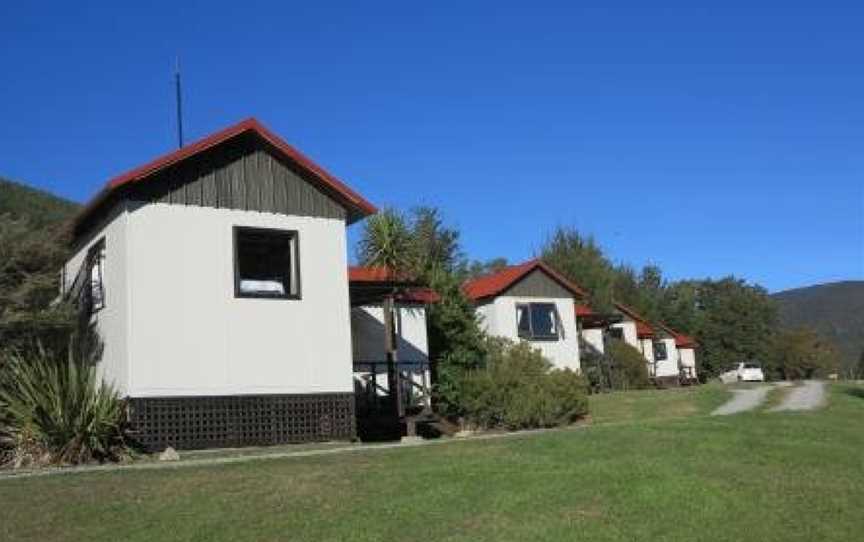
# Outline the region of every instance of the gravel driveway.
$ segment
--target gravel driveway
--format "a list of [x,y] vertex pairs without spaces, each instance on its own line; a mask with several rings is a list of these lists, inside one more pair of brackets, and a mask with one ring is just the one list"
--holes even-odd
[[755,409],[764,401],[768,393],[773,387],[769,385],[765,385],[747,389],[740,389],[732,390],[733,396],[730,400],[713,411],[712,414],[716,416],[723,415],[730,415]]
[[772,412],[783,411],[792,411],[813,410],[825,404],[825,383],[821,381],[808,380],[789,391],[780,405],[771,409]]

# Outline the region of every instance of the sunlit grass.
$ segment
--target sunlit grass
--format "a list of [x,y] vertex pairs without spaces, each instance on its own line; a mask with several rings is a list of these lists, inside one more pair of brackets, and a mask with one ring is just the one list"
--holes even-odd
[[832,385],[829,407],[815,412],[775,413],[755,412],[719,418],[701,415],[723,400],[726,392],[721,387],[605,396],[596,405],[597,424],[582,429],[422,447],[200,467],[77,474],[0,481],[0,540],[438,540],[857,540],[864,528],[861,504],[864,500],[864,386]]

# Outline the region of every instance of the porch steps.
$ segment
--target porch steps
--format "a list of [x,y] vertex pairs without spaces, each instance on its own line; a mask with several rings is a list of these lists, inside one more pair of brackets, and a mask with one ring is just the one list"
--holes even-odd
[[357,429],[358,437],[364,442],[395,441],[408,434],[408,423],[414,423],[416,435],[425,438],[438,438],[442,436],[451,436],[459,431],[459,427],[440,415],[431,411],[423,411],[409,416],[401,420],[393,416],[379,416],[357,419]]
[[415,424],[417,434],[426,438],[437,438],[443,436],[451,436],[458,432],[460,428],[442,416],[430,410],[426,410],[413,417],[413,421]]

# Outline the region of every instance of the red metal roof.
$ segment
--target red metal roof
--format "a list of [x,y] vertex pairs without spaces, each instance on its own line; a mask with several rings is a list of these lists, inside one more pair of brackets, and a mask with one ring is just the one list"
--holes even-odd
[[582,317],[591,316],[595,314],[592,308],[588,305],[576,304],[575,307],[575,313],[577,317]]
[[586,295],[584,291],[538,259],[535,259],[521,264],[507,267],[497,272],[467,281],[463,286],[463,290],[469,299],[477,300],[498,295],[517,282],[529,273],[536,269],[540,269],[566,289],[578,297],[582,297]]
[[654,335],[654,330],[648,321],[631,308],[620,303],[615,303],[616,308],[635,321],[638,338],[652,338]]
[[437,303],[442,299],[437,292],[430,288],[423,287],[421,288],[411,288],[395,296],[397,301],[401,301],[428,304]]
[[698,344],[694,338],[688,335],[679,332],[660,322],[659,326],[663,328],[668,333],[674,337],[677,348],[689,348],[694,349],[698,347]]
[[[407,283],[414,282],[405,276],[399,277],[390,269],[382,266],[349,266],[348,271],[349,282],[354,283],[376,284],[377,283],[387,284],[398,283]],[[440,301],[440,295],[431,288],[423,287],[408,287],[396,295],[395,299],[401,301],[421,303],[436,303]]]
[[637,320],[636,322],[637,338],[652,338],[654,335],[654,330],[650,325],[643,321]]
[[295,163],[308,172],[321,183],[322,187],[327,190],[347,207],[354,210],[363,217],[377,212],[376,207],[313,161],[270,131],[254,118],[249,118],[124,173],[113,178],[103,188],[81,211],[75,221],[76,226],[88,218],[110,195],[123,186],[143,181],[158,172],[245,133],[253,133],[268,143],[284,158]]
[[354,282],[392,282],[396,281],[396,276],[389,267],[379,266],[349,266],[348,271],[349,281]]
[[[644,318],[631,308],[617,302],[615,306],[636,322],[637,334],[639,338],[652,338],[655,333],[654,328]],[[662,323],[657,323],[657,326],[673,337],[678,348],[697,348],[698,344],[693,337],[679,332]]]
[[698,344],[694,338],[690,336],[685,334],[678,333],[674,335],[677,348],[687,348],[694,349],[698,347]]

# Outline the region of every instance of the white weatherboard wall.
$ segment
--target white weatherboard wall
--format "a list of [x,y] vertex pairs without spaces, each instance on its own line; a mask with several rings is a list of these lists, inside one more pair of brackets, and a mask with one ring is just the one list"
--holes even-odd
[[[352,353],[354,362],[379,362],[379,365],[355,367],[354,380],[359,384],[374,371],[374,381],[377,387],[377,394],[381,396],[386,395],[389,389],[387,374],[385,346],[384,311],[380,304],[351,308]],[[397,357],[401,371],[410,373],[410,378],[419,386],[429,385],[431,379],[431,373],[428,367],[428,344],[425,306],[417,304],[399,304],[396,311]],[[404,365],[411,362],[421,364],[414,367]]]
[[112,384],[121,395],[126,395],[128,391],[128,340],[127,336],[129,301],[128,284],[126,278],[128,266],[128,246],[126,240],[128,228],[128,216],[124,206],[118,206],[99,228],[99,232],[82,245],[65,265],[63,272],[64,283],[62,287],[64,292],[68,291],[85,262],[90,247],[104,239],[105,243],[105,257],[103,265],[103,279],[104,307],[92,315],[91,320],[103,341],[103,350],[98,369],[103,379]]
[[623,330],[623,337],[625,342],[636,348],[641,350],[637,335],[636,324],[630,320],[624,320],[624,321],[616,323],[611,326],[614,328],[619,328]]
[[[130,208],[127,221],[129,300],[128,345],[129,357],[128,394],[136,397],[159,396],[330,392],[352,392],[351,347],[345,224],[342,220],[155,203]],[[233,226],[298,230],[300,275],[302,299],[239,299],[234,296]]]
[[647,338],[643,338],[638,340],[640,345],[639,347],[640,351],[643,355],[648,363],[649,367],[649,371],[653,376],[654,366],[654,356],[653,339]]
[[[384,312],[381,305],[369,305],[351,309],[352,352],[354,361],[385,361],[384,338]],[[428,345],[425,307],[421,305],[405,305],[399,304],[396,313],[396,326],[398,341],[397,356],[399,361],[428,362]]]
[[690,376],[694,378],[697,377],[696,368],[695,350],[691,348],[678,348],[678,354],[681,366],[686,369],[690,369]]
[[655,362],[655,376],[658,377],[679,376],[678,362],[678,351],[676,347],[674,338],[669,337],[661,339],[664,344],[665,344],[667,353],[667,359]]
[[477,311],[482,317],[481,324],[487,333],[496,336],[507,338],[519,342],[516,315],[516,303],[555,303],[562,322],[565,337],[556,341],[530,341],[531,345],[540,350],[556,367],[580,370],[578,334],[576,323],[574,303],[572,298],[515,297],[506,295],[497,297],[491,302],[478,306]]
[[600,354],[604,353],[603,328],[583,328],[581,331],[581,335],[584,342],[591,348]]

